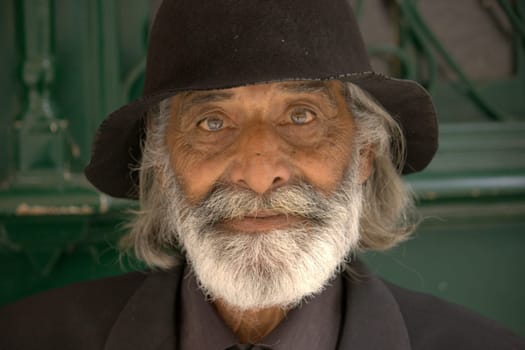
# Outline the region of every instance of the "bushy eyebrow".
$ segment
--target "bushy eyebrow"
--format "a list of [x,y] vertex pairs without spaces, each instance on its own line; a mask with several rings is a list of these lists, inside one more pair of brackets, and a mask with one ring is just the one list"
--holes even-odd
[[194,92],[190,93],[188,97],[184,101],[181,106],[180,111],[181,115],[190,109],[199,105],[207,104],[208,103],[224,101],[232,98],[234,94],[230,92],[220,91],[207,91],[203,92]]
[[335,98],[329,89],[323,81],[307,81],[303,82],[298,82],[284,83],[279,85],[279,89],[286,93],[305,94],[318,94],[322,95],[327,98],[331,105],[336,106],[336,102]]

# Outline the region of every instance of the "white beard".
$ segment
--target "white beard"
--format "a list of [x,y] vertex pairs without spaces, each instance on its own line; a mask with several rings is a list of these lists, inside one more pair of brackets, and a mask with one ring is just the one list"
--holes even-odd
[[[305,298],[319,293],[337,272],[347,257],[357,246],[359,239],[359,220],[362,208],[362,186],[355,183],[357,165],[353,165],[339,189],[327,198],[307,186],[311,196],[304,196],[298,186],[284,187],[272,192],[267,200],[263,200],[256,194],[229,188],[219,190],[217,196],[212,196],[196,207],[188,205],[174,177],[170,176],[168,190],[164,195],[168,196],[167,223],[181,244],[203,290],[212,300],[221,299],[231,306],[242,310],[263,308],[273,306],[285,308],[298,304]],[[263,232],[227,232],[216,228],[216,223],[225,218],[238,218],[257,209],[270,209],[284,214],[303,215],[308,223],[301,226]]]

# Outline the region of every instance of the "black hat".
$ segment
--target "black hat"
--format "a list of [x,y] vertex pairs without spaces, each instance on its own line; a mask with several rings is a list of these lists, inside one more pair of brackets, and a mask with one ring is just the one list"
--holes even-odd
[[162,100],[180,91],[221,89],[259,83],[295,80],[321,80],[336,79],[354,83],[374,96],[399,122],[406,138],[407,154],[403,174],[420,171],[426,167],[437,150],[437,121],[432,101],[427,91],[414,81],[394,79],[372,71],[366,49],[348,0],[164,0],[158,11],[150,36],[144,88],[142,97],[122,107],[108,116],[100,126],[94,140],[90,164],[84,170],[90,182],[103,192],[115,197],[137,198],[138,173],[132,171],[140,161],[145,117],[148,111]]

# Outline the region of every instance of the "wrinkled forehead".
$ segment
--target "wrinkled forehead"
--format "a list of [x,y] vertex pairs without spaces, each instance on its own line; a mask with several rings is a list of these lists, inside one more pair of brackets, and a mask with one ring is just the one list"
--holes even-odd
[[197,105],[231,100],[238,96],[252,95],[261,94],[269,92],[285,97],[293,95],[316,95],[324,98],[336,107],[337,103],[337,97],[343,95],[344,90],[342,82],[337,80],[298,80],[294,81],[290,81],[256,84],[231,88],[210,90],[190,91],[179,93],[172,98],[172,102],[179,105],[178,111],[183,113],[188,109]]

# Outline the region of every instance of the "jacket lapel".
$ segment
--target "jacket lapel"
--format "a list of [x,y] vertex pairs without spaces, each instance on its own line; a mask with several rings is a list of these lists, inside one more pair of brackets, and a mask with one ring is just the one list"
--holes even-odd
[[[359,263],[354,263],[351,268],[357,268],[359,277],[352,276],[348,273],[344,273],[345,295],[345,313],[343,317],[338,350],[352,349],[369,350],[411,350],[408,333],[398,305],[390,291],[380,279],[373,277],[367,269]],[[176,317],[178,307],[176,303],[182,276],[183,266],[180,266],[169,272],[150,274],[130,299],[119,315],[107,338],[104,350],[174,350],[177,343],[176,337],[177,321]]]
[[[354,349],[367,350],[410,350],[411,346],[407,329],[398,305],[392,294],[381,280],[375,277],[360,263],[356,262],[351,268],[355,271],[357,267],[357,273],[348,272],[344,273],[346,299],[344,317],[338,350]],[[357,277],[351,275],[359,275]]]
[[175,318],[178,296],[178,291],[183,268],[181,266],[169,272],[151,273],[130,299],[119,315],[107,338],[104,350],[154,350],[175,349],[177,323]]

